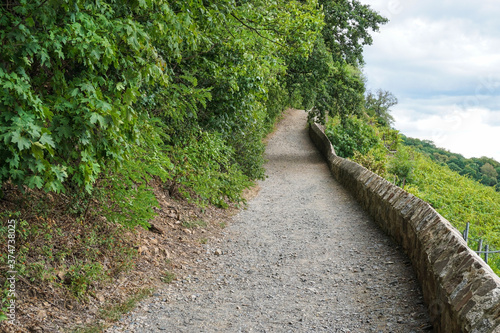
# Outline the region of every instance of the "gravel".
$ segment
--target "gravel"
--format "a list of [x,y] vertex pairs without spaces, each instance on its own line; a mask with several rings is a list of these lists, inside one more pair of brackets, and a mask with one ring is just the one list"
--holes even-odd
[[325,163],[308,138],[305,112],[291,109],[268,143],[266,154],[269,161],[266,166],[268,178],[260,184],[260,193],[230,223],[222,243],[204,245],[208,256],[201,260],[199,268],[193,274],[174,282],[165,289],[157,291],[152,297],[140,303],[138,308],[105,332],[269,332],[431,332],[432,328],[419,286],[409,260],[392,240],[384,234],[349,194],[332,177]]

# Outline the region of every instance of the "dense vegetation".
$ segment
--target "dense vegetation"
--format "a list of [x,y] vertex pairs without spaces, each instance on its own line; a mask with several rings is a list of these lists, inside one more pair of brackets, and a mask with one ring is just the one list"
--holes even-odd
[[[1,213],[0,244],[6,244],[8,219],[16,218],[18,269],[21,278],[36,284],[50,284],[55,288],[66,288],[77,297],[84,297],[103,276],[116,276],[133,264],[134,250],[120,242],[120,227],[148,226],[157,203],[151,184],[158,184],[173,197],[183,197],[201,205],[212,204],[224,207],[230,202],[241,202],[241,191],[254,180],[264,177],[262,140],[285,108],[291,106],[308,108],[312,117],[323,121],[326,114],[346,116],[358,113],[363,102],[364,86],[359,67],[363,62],[362,47],[372,42],[369,32],[374,31],[387,20],[356,0],[292,0],[288,1],[240,0],[207,1],[139,0],[122,1],[108,0],[8,0],[0,4],[0,198],[7,208]],[[103,256],[122,258],[120,265],[101,265]],[[64,283],[57,284],[57,274],[66,276]],[[70,239],[71,244],[53,244],[56,238],[59,242]],[[6,256],[1,256],[0,265],[6,265]]]
[[[225,197],[235,198],[246,180],[263,177],[261,139],[285,105],[286,98],[279,78],[286,73],[286,57],[307,56],[323,21],[315,2],[304,3],[293,1],[284,6],[258,1],[241,4],[229,0],[207,5],[198,1],[108,2],[82,1],[33,1],[5,3],[2,7],[2,52],[0,56],[1,100],[3,107],[0,120],[0,182],[57,192],[73,190],[93,193],[100,180],[146,182],[149,176],[158,176],[164,183],[169,179],[198,193],[202,199],[221,204]],[[210,177],[211,182],[196,177]],[[128,170],[138,170],[131,176]],[[137,162],[145,167],[136,168]]]
[[462,175],[466,175],[484,185],[493,187],[500,192],[500,163],[492,158],[485,157],[468,159],[459,154],[450,152],[441,148],[437,148],[432,141],[415,139],[404,136],[402,136],[404,145],[410,146],[429,157],[434,161],[442,165],[446,165],[452,170],[457,172]]
[[179,185],[184,194],[192,190],[200,200],[222,205],[226,198],[238,200],[238,194],[251,180],[263,177],[262,140],[284,107],[293,103],[311,108],[311,114],[322,118],[325,112],[345,115],[358,112],[365,88],[357,66],[362,64],[362,45],[371,43],[370,30],[387,21],[358,1],[247,1],[243,2],[227,0],[209,4],[198,1],[54,1],[41,0],[28,2],[9,1],[1,6],[0,100],[3,108],[0,118],[0,183],[8,182],[26,188],[58,192],[83,192],[92,195],[104,187],[113,187],[129,182],[146,184],[151,176]]
[[[463,231],[468,221],[471,225],[469,246],[476,250],[478,241],[482,239],[493,248],[500,249],[500,193],[490,186],[486,186],[473,179],[467,172],[461,173],[445,161],[465,161],[469,170],[473,166],[479,170],[489,170],[490,168],[475,166],[480,163],[484,165],[497,165],[494,160],[484,158],[466,160],[460,155],[447,152],[437,148],[430,142],[407,138],[387,125],[387,112],[378,115],[368,110],[361,116],[351,116],[342,122],[338,117],[330,119],[325,132],[330,139],[338,155],[355,161],[429,203],[459,230]],[[490,258],[489,265],[500,275],[500,256],[496,255]],[[435,161],[440,155],[442,160]],[[381,103],[387,106],[392,103]],[[379,94],[380,98],[385,94]]]

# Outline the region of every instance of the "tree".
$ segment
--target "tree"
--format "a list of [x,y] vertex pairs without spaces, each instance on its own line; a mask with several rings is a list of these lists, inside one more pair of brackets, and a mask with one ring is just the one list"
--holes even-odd
[[369,91],[366,95],[365,100],[365,110],[370,116],[374,116],[377,120],[380,125],[385,126],[391,127],[394,123],[394,119],[390,112],[390,108],[398,103],[397,98],[390,92],[379,89],[375,94]]
[[494,167],[491,164],[487,163],[480,168],[482,174],[490,178],[492,178],[496,179],[498,176],[498,174]]
[[0,39],[2,46],[0,63],[0,182],[11,180],[14,184],[54,191],[63,190],[63,183],[69,179],[77,186],[90,189],[108,162],[112,160],[117,164],[126,159],[131,143],[139,138],[139,120],[145,113],[135,104],[140,98],[142,88],[153,84],[162,85],[167,84],[168,76],[161,68],[162,58],[148,34],[148,25],[138,21],[138,12],[143,12],[145,21],[155,11],[165,14],[159,6],[146,13],[145,4],[131,3],[126,6],[109,1],[97,5],[92,1],[69,1],[61,3],[54,1],[33,0],[0,4]]
[[322,32],[325,44],[331,53],[335,62],[343,62],[357,67],[365,63],[362,54],[364,45],[371,45],[373,41],[369,31],[378,32],[380,25],[387,23],[389,20],[381,16],[367,5],[363,4],[357,0],[320,0],[319,3],[323,7],[325,26]]
[[480,181],[483,185],[495,187],[494,186],[498,185],[496,184],[498,183],[496,178],[493,178],[486,175],[483,175]]
[[478,171],[477,167],[474,163],[470,163],[468,164],[467,164],[460,174],[463,175],[467,175],[471,177],[472,179],[479,180],[481,179],[480,174]]
[[[223,137],[221,144],[233,149],[229,160],[251,177],[262,177],[261,139],[270,114],[276,114],[275,110],[269,111],[266,104],[269,90],[282,91],[279,79],[285,72],[288,58],[308,56],[323,25],[323,17],[315,0],[285,2],[256,0],[245,1],[225,0],[215,2],[162,0],[154,1],[69,0],[65,1],[34,0],[30,1],[11,1],[0,5],[0,106],[0,182],[11,181],[16,184],[53,191],[64,190],[65,184],[89,190],[104,171],[119,168],[124,161],[137,157],[132,153],[137,145],[145,144],[142,127],[160,127],[161,139],[156,143],[159,150],[184,149],[206,133],[211,137]],[[256,149],[247,149],[241,143],[247,143]],[[182,173],[180,164],[175,171]]]
[[388,172],[396,176],[396,184],[404,189],[405,185],[412,182],[413,180],[415,166],[415,162],[413,158],[410,154],[411,150],[405,147],[401,147],[397,152],[392,158],[389,163]]
[[366,5],[362,5],[358,0],[320,0],[319,3],[322,7],[324,16],[324,26],[321,33],[321,37],[316,41],[313,52],[310,57],[298,57],[291,60],[287,73],[287,86],[291,95],[297,95],[301,96],[303,107],[309,110],[309,118],[324,123],[326,115],[334,116],[339,115],[344,119],[350,115],[360,113],[364,98],[364,79],[358,67],[363,64],[362,50],[364,45],[372,44],[371,31],[378,31],[380,25],[384,24],[388,21]]
[[453,171],[460,173],[462,170],[456,163],[452,162],[447,164],[449,168]]
[[353,157],[356,152],[364,155],[369,152],[372,148],[382,144],[374,127],[370,125],[362,119],[355,116],[349,116],[341,121],[337,118],[333,119],[326,128],[325,133],[331,141],[335,151],[338,156],[346,158]]
[[449,164],[453,163],[457,165],[460,169],[463,169],[465,166],[465,158],[462,156],[457,154],[453,154],[446,163]]

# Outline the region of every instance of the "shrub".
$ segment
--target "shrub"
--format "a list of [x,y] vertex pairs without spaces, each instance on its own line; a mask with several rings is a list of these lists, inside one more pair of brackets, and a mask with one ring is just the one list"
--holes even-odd
[[326,128],[325,133],[331,141],[337,155],[346,158],[353,157],[356,151],[363,155],[367,153],[371,149],[380,143],[380,140],[377,135],[376,129],[364,121],[355,116],[349,116],[341,120],[338,118],[329,121]]
[[177,147],[169,152],[174,164],[173,179],[179,186],[178,190],[185,197],[200,204],[204,204],[211,203],[223,207],[227,206],[226,200],[237,201],[242,200],[241,195],[242,190],[251,185],[249,178],[245,176],[237,164],[233,163],[231,159],[234,155],[233,149],[225,143],[220,134],[204,132],[200,131],[197,138],[193,138],[183,147]]

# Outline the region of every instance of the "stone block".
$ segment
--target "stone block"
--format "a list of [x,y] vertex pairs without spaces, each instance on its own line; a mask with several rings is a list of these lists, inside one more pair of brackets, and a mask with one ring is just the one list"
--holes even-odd
[[374,218],[384,230],[400,243],[410,259],[421,284],[425,300],[428,305],[435,332],[451,333],[458,332],[483,333],[500,333],[500,279],[467,245],[457,230],[428,204],[355,163],[336,156],[333,147],[317,124],[311,124],[309,131],[311,139],[326,159],[333,176],[352,193]]

